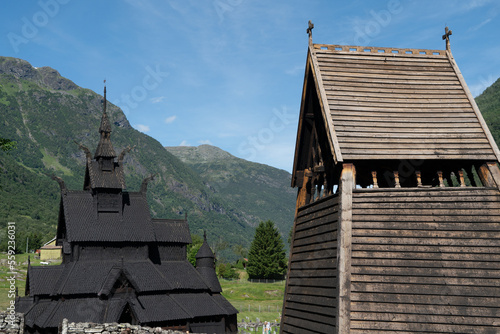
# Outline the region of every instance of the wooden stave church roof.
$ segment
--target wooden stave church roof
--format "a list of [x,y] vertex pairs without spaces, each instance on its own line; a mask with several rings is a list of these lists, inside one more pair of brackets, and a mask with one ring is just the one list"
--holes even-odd
[[[301,144],[301,129],[307,106],[307,93],[314,93],[318,98],[330,147],[335,163],[360,160],[415,159],[440,160],[469,160],[500,161],[500,152],[476,104],[450,51],[368,47],[314,44],[310,41],[307,59],[294,165],[294,175],[300,164],[299,150],[308,143]],[[310,80],[314,87],[313,92],[307,91]]]

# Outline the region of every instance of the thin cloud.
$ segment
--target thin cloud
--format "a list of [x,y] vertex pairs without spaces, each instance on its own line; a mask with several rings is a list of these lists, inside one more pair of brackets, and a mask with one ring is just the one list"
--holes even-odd
[[146,125],[141,124],[137,124],[136,126],[137,130],[141,131],[141,132],[145,133],[150,131],[150,127]]
[[178,145],[181,146],[192,146],[185,140],[184,140]]
[[161,96],[159,97],[155,97],[150,99],[151,103],[155,104],[158,103],[162,102],[166,97],[165,96]]
[[209,140],[200,140],[199,143],[203,145],[205,144],[208,145],[213,145],[213,143]]
[[490,18],[488,19],[487,19],[483,21],[479,24],[475,26],[470,28],[469,31],[469,32],[476,31],[483,27],[485,25],[492,21],[492,19]]
[[168,116],[165,120],[165,123],[168,124],[169,124],[173,123],[176,119],[176,115],[174,115],[169,117]]

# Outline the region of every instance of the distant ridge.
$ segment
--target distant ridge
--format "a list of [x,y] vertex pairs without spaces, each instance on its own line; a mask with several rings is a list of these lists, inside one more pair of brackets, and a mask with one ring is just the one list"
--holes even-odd
[[[81,88],[55,70],[48,67],[35,68],[24,60],[0,56],[0,137],[8,138],[17,142],[17,149],[8,154],[0,153],[0,185],[1,215],[0,234],[4,235],[5,221],[16,221],[20,247],[28,234],[41,234],[43,241],[48,241],[55,233],[59,202],[59,190],[56,182],[52,181],[49,176],[53,174],[62,177],[69,189],[82,189],[85,155],[74,142],[82,143],[94,152],[99,138],[98,131],[102,110],[102,96],[88,89]],[[137,147],[125,157],[126,184],[129,191],[138,190],[143,179],[151,174],[158,174],[148,187],[148,199],[153,217],[168,218],[183,217],[187,212],[191,233],[201,235],[206,229],[209,241],[225,240],[231,245],[238,244],[248,246],[253,236],[255,226],[261,220],[272,219],[276,221],[283,235],[287,234],[293,222],[294,190],[290,188],[290,173],[239,159],[213,146],[205,145],[187,155],[196,154],[198,163],[177,158],[178,153],[192,148],[179,148],[175,155],[164,149],[158,141],[132,128],[121,109],[109,103],[107,109],[112,128],[112,139],[115,150],[119,152],[129,145]],[[218,172],[213,175],[206,174],[210,170]],[[231,257],[231,252],[226,251],[226,256]]]

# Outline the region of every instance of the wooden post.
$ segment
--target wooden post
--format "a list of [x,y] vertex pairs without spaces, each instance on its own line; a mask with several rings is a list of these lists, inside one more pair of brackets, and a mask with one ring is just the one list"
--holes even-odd
[[395,187],[396,188],[401,188],[399,177],[399,172],[397,171],[392,172],[394,173]]
[[310,170],[306,170],[303,172],[302,183],[298,191],[296,204],[296,208],[295,217],[299,209],[297,208],[299,208],[307,204],[308,192],[308,182],[309,184],[311,174],[312,174]]
[[460,170],[458,171],[459,175],[460,183],[460,187],[466,187],[466,184],[465,183],[463,170]]
[[484,164],[477,170],[479,178],[480,176],[481,181],[485,187],[498,187],[500,190],[500,171],[496,162],[489,162]]
[[377,172],[375,171],[370,172],[372,173],[373,184],[373,188],[379,188],[378,183],[377,176]]
[[421,172],[420,171],[416,171],[417,183],[417,187],[422,187],[421,174]]
[[351,287],[351,273],[352,235],[352,202],[353,190],[356,186],[355,173],[355,168],[353,164],[345,163],[342,170],[340,186],[340,211],[338,237],[337,267],[338,273],[338,301],[336,323],[339,334],[345,334],[350,333],[350,315],[351,301],[350,297]]
[[443,172],[442,171],[438,171],[437,174],[438,174],[439,182],[439,187],[445,187],[444,182],[443,176]]

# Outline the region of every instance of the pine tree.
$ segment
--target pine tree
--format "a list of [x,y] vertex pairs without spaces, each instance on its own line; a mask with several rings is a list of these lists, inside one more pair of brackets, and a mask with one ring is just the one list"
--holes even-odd
[[268,220],[268,221],[260,223],[256,230],[254,239],[253,239],[248,256],[247,272],[250,278],[277,279],[282,279],[286,271],[287,265],[283,242],[278,230],[272,221]]

